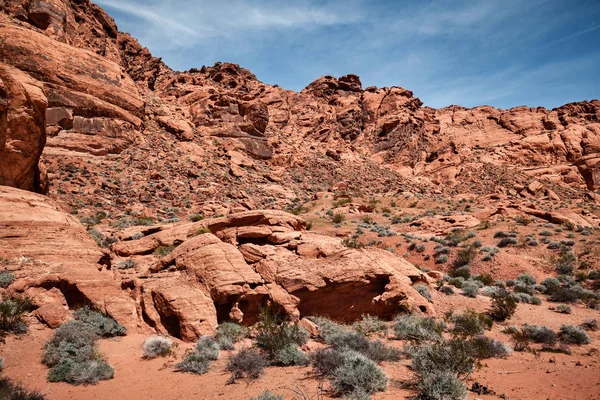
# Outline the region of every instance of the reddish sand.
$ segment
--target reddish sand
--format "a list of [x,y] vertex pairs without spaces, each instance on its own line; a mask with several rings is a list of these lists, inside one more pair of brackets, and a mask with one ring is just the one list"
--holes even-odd
[[[267,368],[265,374],[257,381],[241,381],[233,385],[225,385],[230,375],[224,371],[229,352],[223,352],[220,360],[214,362],[209,373],[202,375],[196,375],[173,372],[174,358],[149,360],[141,360],[141,345],[145,336],[134,335],[121,338],[100,341],[100,349],[115,370],[115,379],[92,386],[72,386],[62,383],[47,383],[46,378],[47,369],[41,364],[42,348],[51,331],[34,323],[29,334],[20,338],[8,337],[1,349],[1,355],[5,360],[5,374],[28,387],[37,389],[46,394],[49,400],[69,399],[104,400],[108,398],[161,400],[176,399],[235,399],[244,400],[268,390],[281,394],[287,399],[299,398],[288,389],[302,386],[312,394],[316,393],[319,383],[311,374],[311,367]],[[590,400],[600,398],[600,332],[590,332],[592,345],[571,348],[572,355],[541,352],[537,354],[515,352],[506,359],[486,360],[481,369],[472,374],[468,384],[476,381],[487,385],[499,395],[503,394],[509,399],[565,399]],[[573,315],[558,314],[548,309],[549,303],[544,302],[542,306],[521,305],[509,324],[542,324],[556,330],[564,323],[577,325],[586,318],[599,318],[599,312],[573,305]],[[413,392],[399,388],[399,382],[410,379],[409,359],[396,363],[384,363],[383,368],[390,379],[388,391],[374,395],[373,399],[389,399],[408,398]],[[455,295],[436,302],[440,315],[445,311],[472,308],[483,311],[490,300],[481,296],[476,299]],[[489,335],[505,342],[509,341],[508,337],[500,332],[504,326],[496,324]],[[182,343],[177,350],[177,360],[193,345]],[[481,396],[471,393],[469,398],[494,399],[498,396]],[[401,347],[403,343],[390,340],[391,345]]]

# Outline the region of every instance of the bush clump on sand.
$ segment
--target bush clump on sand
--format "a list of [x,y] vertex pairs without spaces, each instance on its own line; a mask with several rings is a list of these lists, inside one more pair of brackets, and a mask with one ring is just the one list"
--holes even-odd
[[368,335],[381,332],[382,333],[387,331],[387,326],[385,322],[381,320],[376,316],[362,315],[361,320],[356,321],[352,326],[357,332],[368,336]]
[[142,347],[143,351],[143,359],[153,359],[159,357],[166,357],[172,353],[172,349],[173,343],[171,339],[165,336],[152,336],[145,339]]
[[560,304],[556,307],[556,311],[563,314],[571,314],[572,312],[571,307],[565,304]]
[[203,374],[209,371],[211,361],[218,360],[220,353],[220,348],[219,344],[215,339],[205,336],[198,339],[193,350],[187,353],[183,361],[177,363],[175,367],[178,372],[188,372],[198,374]]
[[222,350],[232,350],[235,344],[242,340],[248,336],[248,328],[235,323],[229,322],[224,322],[217,327],[215,338],[219,344]]
[[488,315],[496,321],[501,322],[505,321],[511,318],[515,313],[517,308],[517,304],[516,300],[505,291],[501,289],[492,299],[491,307],[488,311]]
[[249,400],[285,400],[282,396],[275,394],[269,391],[265,391],[260,395],[256,397],[253,397]]
[[333,387],[338,394],[343,395],[352,396],[358,394],[371,394],[377,392],[382,392],[386,390],[388,379],[381,369],[371,360],[360,353],[351,350],[347,350],[342,353],[342,359],[340,364],[333,372],[330,379]]
[[19,384],[12,382],[8,378],[4,377],[0,377],[0,399],[11,400],[45,400],[45,396],[37,391],[32,391],[25,388]]
[[451,332],[454,336],[467,337],[482,335],[485,330],[489,330],[493,325],[493,320],[488,315],[475,312],[474,310],[468,310],[464,312],[465,313],[452,315],[451,320],[454,325]]
[[231,356],[228,362],[227,369],[232,374],[229,381],[231,383],[235,383],[236,380],[243,378],[254,379],[258,379],[263,372],[265,367],[268,365],[268,361],[264,354],[258,350],[253,348],[245,348],[240,350],[237,354]]
[[590,344],[590,338],[582,328],[571,325],[562,325],[558,334],[560,341],[566,344],[581,345]]
[[394,337],[399,340],[408,340],[416,342],[427,341],[432,341],[439,340],[442,336],[443,331],[445,327],[443,322],[439,322],[434,318],[428,317],[424,317],[417,315],[400,315],[396,317],[393,325],[394,333]]
[[56,329],[53,337],[46,343],[43,363],[50,367],[48,378],[49,382],[57,382],[61,381],[76,385],[83,384],[95,384],[101,380],[113,379],[114,371],[99,355],[94,342],[100,337],[95,331],[94,327],[80,320],[73,320],[65,323]]
[[[300,327],[297,323],[293,324],[289,322],[288,316],[272,309],[270,306],[262,310],[256,341],[256,346],[265,352],[272,363],[280,365],[282,361],[278,357],[283,354],[290,354],[290,347],[295,346],[302,346],[307,342],[310,336],[307,331]],[[290,361],[289,357],[286,361]]]
[[461,288],[464,295],[468,297],[475,298],[476,298],[479,291],[479,287],[475,282],[469,281],[467,281],[463,283],[462,288]]
[[24,319],[24,315],[29,312],[33,311],[33,305],[30,299],[26,297],[15,297],[13,298],[6,299],[0,302],[0,332],[7,332],[19,334],[27,332],[27,325]]
[[74,314],[74,318],[83,322],[87,325],[100,337],[106,338],[126,335],[126,328],[119,324],[113,319],[101,313],[86,307],[77,310]]
[[4,288],[5,289],[9,287],[15,280],[15,275],[10,272],[6,271],[2,271],[1,273],[0,271],[0,288]]

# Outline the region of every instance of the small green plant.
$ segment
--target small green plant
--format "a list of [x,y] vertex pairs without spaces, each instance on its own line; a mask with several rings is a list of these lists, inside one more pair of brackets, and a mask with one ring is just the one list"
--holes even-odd
[[345,219],[345,215],[340,213],[334,213],[332,217],[331,218],[333,223],[338,224],[342,223]]
[[453,262],[453,268],[459,268],[467,265],[473,262],[477,255],[477,248],[474,246],[469,246],[458,251],[455,259]]
[[256,397],[253,397],[249,400],[285,400],[282,396],[275,394],[269,391],[265,391],[260,395]]
[[45,396],[41,393],[36,391],[32,391],[25,388],[19,384],[12,382],[8,378],[4,377],[0,377],[0,399],[11,400],[45,400]]
[[237,354],[231,356],[227,366],[227,371],[231,372],[231,376],[229,382],[233,384],[237,380],[245,377],[249,379],[258,379],[263,372],[265,367],[268,365],[268,361],[264,355],[259,350],[251,348],[245,348],[240,350]]
[[116,268],[122,270],[126,269],[130,269],[135,268],[136,264],[134,260],[132,259],[126,259],[128,260],[124,260],[117,263]]
[[114,375],[114,369],[99,356],[95,343],[100,336],[94,331],[94,327],[81,320],[72,320],[60,326],[55,332],[53,337],[46,343],[43,363],[51,368],[48,374],[48,381],[53,382],[63,381],[75,385],[81,385],[96,384],[98,381],[112,379]]
[[158,246],[154,251],[154,254],[160,256],[166,256],[170,254],[175,248],[175,246],[171,245],[160,245],[162,246]]
[[89,308],[83,307],[74,312],[74,318],[83,322],[87,325],[100,337],[105,337],[126,336],[126,328],[118,323],[113,319]]
[[516,311],[517,307],[517,303],[514,298],[509,295],[505,290],[501,290],[492,298],[491,307],[488,311],[488,315],[496,321],[502,322],[507,320],[511,318]]
[[463,337],[471,337],[481,335],[483,334],[485,330],[489,330],[493,325],[493,321],[487,314],[478,313],[471,309],[460,314],[452,315],[451,320],[454,324],[454,326],[451,331],[454,336]]
[[395,320],[393,326],[395,338],[401,340],[407,340],[416,342],[427,341],[432,341],[439,340],[442,336],[444,328],[443,322],[439,322],[431,317],[422,317],[418,315],[398,315]]
[[5,289],[9,287],[15,280],[15,275],[10,272],[6,271],[2,271],[4,272],[0,272],[0,288],[4,288]]
[[479,286],[475,283],[471,281],[465,281],[462,286],[462,291],[465,296],[473,298],[476,298],[479,291]]
[[256,340],[256,346],[266,352],[272,362],[277,363],[277,356],[283,350],[288,348],[293,345],[298,346],[304,345],[308,341],[309,335],[306,331],[297,324],[290,324],[288,315],[269,306],[262,310]]
[[581,327],[577,327],[572,325],[562,325],[558,334],[560,341],[566,344],[579,345],[584,345],[590,343],[590,338]]
[[33,311],[34,307],[30,299],[26,297],[14,297],[12,298],[6,299],[0,302],[0,333],[5,333],[7,332],[20,334],[27,332],[27,325],[24,319],[25,314]]
[[211,362],[207,359],[201,355],[194,351],[191,351],[186,354],[183,360],[175,365],[175,370],[179,372],[186,372],[196,374],[203,374],[207,373],[210,367]]
[[229,322],[224,322],[217,327],[215,338],[219,344],[221,349],[226,350],[232,350],[234,346],[232,345],[242,340],[248,336],[248,328],[235,323]]
[[563,314],[571,314],[572,312],[571,307],[565,304],[560,304],[556,307],[556,311]]
[[190,215],[189,215],[188,219],[192,222],[196,222],[200,221],[204,219],[204,215],[201,213],[195,213]]
[[356,393],[362,393],[371,394],[377,392],[382,392],[386,390],[388,380],[386,376],[383,372],[374,362],[358,352],[348,350],[342,353],[342,360],[338,368],[335,369],[332,375],[331,380],[332,385],[336,392],[342,395],[352,395]]
[[365,335],[369,335],[380,332],[386,332],[388,328],[385,322],[381,320],[376,316],[372,316],[368,315],[362,315],[361,320],[357,321],[352,325],[355,330],[359,333]]
[[142,346],[143,350],[143,359],[153,359],[159,357],[165,357],[172,354],[173,348],[173,343],[171,339],[167,337],[163,336],[153,336],[146,338]]
[[424,284],[415,284],[413,287],[419,294],[430,302],[432,302],[432,300],[431,293],[428,286]]

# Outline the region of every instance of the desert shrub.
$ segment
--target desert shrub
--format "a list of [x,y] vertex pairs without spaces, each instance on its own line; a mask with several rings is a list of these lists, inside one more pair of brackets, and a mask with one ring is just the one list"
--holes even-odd
[[452,277],[454,278],[450,278],[448,282],[449,284],[454,286],[459,289],[462,288],[463,285],[465,281],[466,280],[462,277]]
[[175,370],[179,372],[187,372],[195,374],[203,374],[207,373],[210,367],[210,360],[195,351],[191,351],[186,354],[183,360],[175,365]]
[[580,345],[589,344],[590,342],[590,338],[581,327],[577,327],[572,325],[561,325],[558,335],[560,341],[566,344]]
[[557,291],[561,287],[560,282],[557,278],[551,277],[547,277],[549,278],[544,279],[541,283],[545,288],[546,289],[544,293],[549,294],[551,294]]
[[399,361],[401,357],[401,352],[397,349],[390,346],[386,346],[382,341],[376,340],[374,341],[370,341],[368,347],[363,351],[361,353],[376,363],[380,363],[386,361]]
[[510,319],[515,312],[517,308],[517,302],[511,297],[510,297],[506,291],[500,291],[497,295],[492,298],[491,307],[488,311],[488,315],[496,321],[502,322]]
[[536,284],[534,287],[534,291],[541,293],[546,293],[547,291],[547,287],[541,284]]
[[487,286],[492,285],[492,284],[494,281],[493,277],[489,274],[477,274],[479,275],[475,275],[471,278],[475,281],[483,283],[482,284]]
[[529,295],[533,295],[534,291],[533,287],[531,286],[529,286],[520,282],[521,283],[517,283],[513,288],[513,291],[516,293],[524,293]]
[[447,285],[440,288],[440,292],[446,295],[453,295],[454,293],[454,291],[451,286],[447,286]]
[[362,315],[361,320],[357,321],[353,324],[353,329],[360,333],[364,335],[369,335],[373,333],[382,332],[387,332],[387,326],[385,322],[380,320],[377,316]]
[[335,213],[331,218],[333,223],[338,224],[344,221],[346,217],[345,216],[344,214],[339,213]]
[[74,314],[74,318],[83,322],[87,325],[100,337],[105,337],[126,336],[126,328],[119,324],[113,319],[89,308],[85,307],[77,310]]
[[571,288],[565,287],[561,287],[554,292],[548,296],[548,300],[553,302],[574,303],[578,300],[579,296],[577,292]]
[[0,377],[0,399],[9,400],[45,400],[45,396],[37,391],[32,391],[27,389],[23,387],[19,384],[11,382],[8,378],[4,377]]
[[426,374],[445,372],[449,372],[460,378],[466,376],[473,370],[475,362],[470,347],[466,341],[462,340],[447,340],[421,346],[408,348],[406,350],[408,355],[412,358],[411,365],[414,372],[419,376]]
[[56,329],[52,338],[46,344],[42,362],[51,368],[48,374],[48,381],[53,382],[63,381],[74,385],[85,384],[94,384],[101,380],[113,379],[114,371],[98,354],[95,343],[99,336],[94,329],[95,327],[80,320],[73,320],[67,322]]
[[175,248],[175,246],[171,245],[161,245],[154,250],[154,254],[160,256],[164,256],[162,257],[169,255]]
[[248,328],[235,323],[229,322],[224,322],[217,327],[215,338],[223,350],[233,350],[233,344],[240,341],[248,336]]
[[530,325],[526,324],[522,326],[521,331],[527,338],[535,343],[540,343],[548,346],[552,346],[556,343],[557,339],[556,333],[552,330],[544,326],[536,325]]
[[330,335],[326,341],[332,348],[339,350],[345,349],[349,349],[360,352],[364,352],[369,346],[369,340],[363,335],[359,333],[350,331],[346,331],[331,335]]
[[116,264],[116,268],[119,269],[123,270],[124,269],[130,269],[134,268],[136,264],[134,260],[132,259],[128,259],[119,262]]
[[292,345],[303,345],[308,341],[309,335],[306,331],[297,324],[288,324],[289,317],[279,311],[275,311],[270,306],[261,311],[261,315],[256,340],[256,346],[266,352],[272,361],[276,361],[277,354],[282,350]]
[[506,289],[507,286],[505,281],[501,280],[498,280],[494,282],[494,286],[495,286],[502,289]]
[[536,278],[529,274],[525,273],[523,273],[518,276],[517,280],[525,285],[532,286],[536,284]]
[[313,322],[318,326],[319,330],[319,339],[326,341],[329,336],[349,330],[346,326],[333,321],[328,319],[324,317],[314,316],[310,316],[306,318]]
[[542,300],[538,297],[534,296],[530,296],[529,303],[530,304],[538,306],[542,304]]
[[483,243],[479,240],[475,240],[474,242],[473,240],[472,246],[473,246],[477,248],[481,248],[483,245]]
[[146,338],[143,344],[143,358],[148,359],[152,359],[158,357],[164,357],[169,355],[172,351],[173,342],[170,338],[163,336],[152,336],[147,338]]
[[455,259],[453,262],[453,268],[459,268],[465,266],[469,264],[474,260],[477,255],[477,251],[476,247],[472,246],[467,247],[462,249],[458,251]]
[[276,356],[276,364],[283,366],[304,365],[308,365],[310,360],[309,360],[308,356],[295,345],[291,345],[287,347],[280,350],[279,351]]
[[48,375],[49,382],[58,382],[63,381],[75,385],[84,385],[95,384],[101,380],[106,380],[114,378],[114,369],[103,360],[97,359],[80,362],[76,362],[71,359],[63,359],[60,363],[51,369]]
[[318,373],[324,376],[331,376],[336,369],[340,366],[343,360],[343,355],[339,350],[329,349],[318,349],[312,353],[310,357],[312,366],[316,369]]
[[250,348],[245,348],[240,350],[237,354],[231,356],[227,366],[227,371],[232,373],[230,380],[232,383],[236,380],[245,377],[251,379],[258,379],[263,372],[264,368],[268,365],[268,361],[262,353],[256,349]]
[[465,265],[454,269],[450,272],[450,276],[456,278],[460,277],[464,279],[464,280],[468,280],[471,276],[471,274],[469,266]]
[[491,358],[506,358],[510,354],[511,350],[503,343],[488,337],[482,336],[476,336],[468,341],[471,353],[475,359],[481,360]]
[[9,287],[15,280],[15,275],[10,272],[6,271],[2,271],[4,272],[0,272],[0,288],[4,288],[5,289]]
[[503,248],[510,246],[513,246],[517,244],[517,239],[516,239],[513,237],[505,237],[500,240],[497,245],[498,247]]
[[539,245],[539,243],[535,238],[531,236],[527,236],[525,239],[524,243],[526,246],[535,247]]
[[432,301],[431,293],[428,288],[429,287],[424,284],[415,284],[413,287],[421,296],[425,298],[430,302]]
[[342,362],[334,371],[331,377],[331,383],[336,392],[343,395],[350,395],[356,392],[363,392],[370,394],[386,390],[388,379],[381,369],[371,360],[360,353],[348,350],[342,353]]
[[585,330],[592,331],[597,331],[600,327],[598,321],[595,319],[585,319],[580,326]]
[[433,341],[438,340],[442,337],[442,333],[444,329],[444,324],[431,317],[423,317],[416,315],[398,315],[395,320],[393,326],[395,338],[401,340],[408,340],[417,342],[424,341]]
[[25,314],[33,310],[33,306],[31,300],[26,297],[16,297],[7,299],[0,302],[0,332],[10,332],[19,334],[27,332],[27,325],[24,319]]
[[556,311],[563,314],[571,314],[572,312],[571,307],[565,304],[560,304],[556,307]]
[[575,255],[572,251],[562,250],[558,256],[555,256],[550,259],[551,264],[553,264],[558,274],[563,275],[568,275],[572,274],[575,269],[577,263],[577,259]]
[[476,298],[479,290],[479,286],[473,282],[471,281],[467,281],[465,282],[464,282],[461,289],[462,289],[463,294],[469,297]]
[[433,373],[424,373],[420,378],[416,387],[419,392],[419,400],[464,400],[467,396],[467,387],[455,374],[445,371],[440,371]]
[[481,294],[487,297],[493,297],[497,295],[499,290],[498,288],[491,286],[484,286],[481,290]]
[[510,279],[512,280],[507,280],[506,282],[506,286],[509,287],[514,287],[516,284],[516,280],[514,280]]
[[516,232],[511,232],[499,231],[494,234],[494,238],[509,238],[516,237]]
[[269,391],[265,391],[260,395],[256,397],[253,397],[249,400],[285,400],[282,396],[275,394]]
[[474,310],[468,310],[464,312],[465,313],[452,315],[451,320],[454,325],[451,331],[452,334],[456,336],[465,337],[477,336],[483,334],[485,330],[489,330],[493,325],[493,320],[485,314],[475,312]]
[[436,264],[444,264],[448,262],[448,256],[444,254],[438,256],[435,261]]
[[207,360],[218,360],[220,353],[220,348],[219,344],[215,339],[205,336],[198,339],[196,343],[194,351],[201,357]]

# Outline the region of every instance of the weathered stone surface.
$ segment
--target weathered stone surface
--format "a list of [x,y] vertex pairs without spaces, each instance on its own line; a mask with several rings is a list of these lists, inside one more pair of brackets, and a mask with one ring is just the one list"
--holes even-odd
[[48,103],[40,84],[26,74],[13,67],[0,63],[0,185],[11,186],[27,190],[40,191],[40,172],[38,164],[42,151],[46,142],[45,119],[46,108]]
[[[17,259],[21,257],[28,257],[46,264],[26,264],[23,270],[18,272],[18,279],[11,287],[12,291],[23,292],[32,288],[59,289],[71,309],[85,305],[91,305],[108,314],[124,325],[133,330],[139,329],[140,323],[134,302],[122,289],[111,273],[101,266],[105,256],[82,226],[71,216],[62,212],[54,202],[45,197],[22,190],[0,186],[0,257],[7,259]],[[59,318],[51,317],[46,321],[50,324]]]

